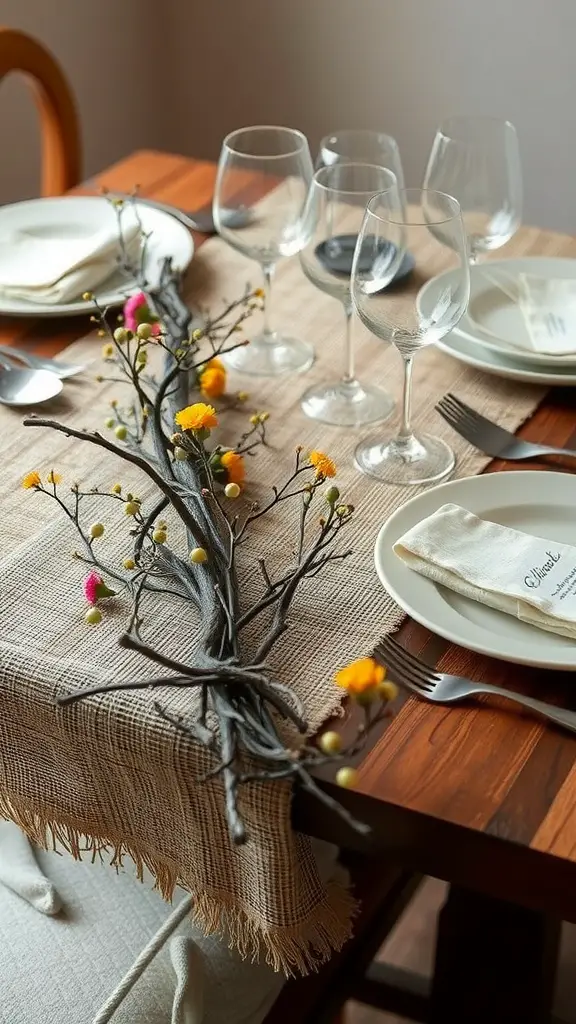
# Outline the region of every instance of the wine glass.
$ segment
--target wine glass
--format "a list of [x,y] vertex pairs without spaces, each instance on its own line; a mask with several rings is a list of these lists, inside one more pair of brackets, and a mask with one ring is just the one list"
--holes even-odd
[[[352,295],[355,308],[362,322],[380,339],[391,343],[399,350],[404,366],[403,408],[399,433],[390,440],[371,439],[361,442],[355,453],[355,463],[361,471],[388,483],[403,485],[425,484],[441,479],[451,471],[455,462],[453,452],[443,440],[427,434],[415,436],[410,423],[412,371],[414,356],[418,350],[439,340],[453,329],[466,311],[470,289],[470,275],[466,233],[458,202],[453,197],[433,190],[409,189],[399,196],[395,188],[376,195],[369,201],[355,254],[352,275]],[[423,278],[435,277],[440,262],[450,273],[443,277],[442,287],[428,293],[423,302],[417,295],[408,292],[392,297],[382,292],[382,246],[391,245],[398,248],[408,247],[415,254],[417,274]]]
[[477,263],[480,254],[500,248],[513,236],[521,223],[522,209],[522,175],[517,133],[510,121],[484,116],[453,116],[442,122],[436,133],[425,174],[424,188],[441,190],[455,197],[459,202],[469,242],[469,257],[472,264]]
[[[342,302],[345,319],[345,342],[344,371],[339,381],[311,386],[303,395],[302,407],[306,415],[325,423],[342,426],[354,426],[386,419],[393,412],[394,402],[389,393],[373,384],[362,384],[355,378],[352,339],[352,305],[350,281],[354,251],[368,201],[377,192],[397,187],[395,175],[384,167],[361,163],[337,163],[320,168],[315,174],[308,198],[307,215],[310,219],[308,243],[299,255],[304,274],[316,287]],[[400,264],[404,250],[399,249],[395,263]]]
[[326,136],[321,140],[315,169],[332,166],[337,163],[364,163],[384,167],[395,175],[399,190],[404,188],[403,170],[397,141],[391,136],[374,130],[350,129],[336,132]]
[[[238,370],[256,375],[269,376],[308,369],[314,358],[314,349],[304,341],[282,335],[271,327],[271,290],[274,271],[279,259],[298,253],[306,243],[304,215],[307,194],[313,175],[313,166],[306,138],[300,131],[280,126],[257,126],[235,130],[224,139],[218,169],[213,205],[215,226],[220,236],[241,253],[260,263],[263,271],[265,298],[263,331],[246,346],[238,348],[225,357],[228,364]],[[230,210],[240,213],[236,220],[230,218]]]

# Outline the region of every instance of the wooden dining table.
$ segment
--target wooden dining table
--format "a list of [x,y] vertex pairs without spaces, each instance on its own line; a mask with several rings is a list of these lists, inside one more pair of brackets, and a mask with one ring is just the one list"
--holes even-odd
[[[360,836],[303,793],[295,793],[294,826],[315,836],[400,863],[414,871],[449,882],[449,895],[439,916],[434,974],[431,982],[404,977],[405,987],[414,991],[413,1006],[437,1023],[536,1024],[549,1019],[562,920],[576,922],[576,737],[551,726],[503,699],[481,698],[457,707],[432,705],[404,695],[398,699],[396,714],[358,756],[359,781],[356,789],[336,792],[354,814],[372,827],[369,836]],[[89,195],[103,186],[127,193],[137,185],[141,194],[190,211],[210,206],[216,169],[213,163],[152,151],[138,151],[74,191]],[[430,664],[446,671],[534,695],[576,710],[576,676],[517,666],[460,649],[409,620],[399,634],[402,643]],[[54,355],[89,329],[87,320],[0,318],[0,340],[38,354]],[[529,440],[576,448],[575,390],[553,388],[518,435]],[[523,468],[494,460],[486,472]],[[335,794],[332,769],[321,777],[322,786]],[[570,471],[570,462],[559,459],[553,465]],[[196,246],[201,246],[206,236],[195,235]],[[531,464],[531,468],[550,469],[548,464]],[[386,983],[386,967],[379,976]]]

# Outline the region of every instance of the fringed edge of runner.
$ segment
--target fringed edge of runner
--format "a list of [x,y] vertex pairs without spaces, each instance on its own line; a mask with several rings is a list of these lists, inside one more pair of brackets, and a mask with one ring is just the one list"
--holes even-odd
[[[316,971],[350,938],[357,904],[344,879],[334,879],[325,885],[324,897],[298,927],[271,928],[265,921],[256,919],[239,906],[233,905],[228,894],[204,889],[201,893],[193,893],[193,919],[206,934],[224,934],[228,938],[230,948],[236,949],[242,957],[255,961],[262,957],[276,971],[292,977]],[[134,862],[139,882],[144,880],[144,867],[155,878],[155,887],[167,902],[171,902],[174,890],[178,884],[187,889],[186,880],[179,875],[177,867],[137,850],[120,838],[89,833],[68,822],[54,820],[23,797],[10,797],[0,792],[0,817],[14,821],[33,843],[44,849],[64,849],[76,860],[109,858],[109,865],[120,871],[127,856]]]

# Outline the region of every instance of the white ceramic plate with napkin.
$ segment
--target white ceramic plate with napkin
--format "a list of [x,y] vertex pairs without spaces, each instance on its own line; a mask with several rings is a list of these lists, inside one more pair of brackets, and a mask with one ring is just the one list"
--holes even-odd
[[[574,639],[542,629],[456,592],[410,568],[394,551],[394,546],[408,531],[449,503],[460,506],[480,518],[541,539],[542,553],[536,540],[536,563],[522,570],[521,580],[535,570],[535,580],[547,578],[548,550],[556,557],[555,541],[576,547],[576,527],[574,513],[576,505],[576,475],[549,472],[518,471],[497,473],[451,481],[417,495],[394,513],[380,531],[375,548],[375,564],[378,575],[386,590],[409,615],[434,632],[465,648],[515,663],[561,670],[576,670],[576,643]],[[552,560],[553,573],[559,572],[563,580],[554,583],[554,589],[570,577],[572,567],[560,562],[559,568]],[[488,543],[484,571],[488,576],[499,567],[491,568],[491,551]],[[569,580],[565,585],[569,592],[573,582]]]
[[[128,295],[135,291],[135,284],[118,270],[116,261],[119,253],[117,221],[115,211],[104,197],[60,197],[27,201],[0,208],[0,314],[38,317],[78,315],[86,312],[86,303],[80,296],[86,291],[94,291],[102,305],[116,306],[122,304]],[[176,266],[184,270],[192,259],[194,248],[192,236],[184,226],[165,212],[138,204],[138,218],[147,240],[145,269],[151,286],[157,282],[162,259],[171,255]],[[139,229],[134,212],[127,203],[123,218],[126,237],[134,252],[139,248]]]
[[[455,331],[490,352],[512,358],[520,365],[536,366],[565,365],[576,366],[576,260],[565,258],[526,257],[514,259],[488,261],[471,268],[471,291],[468,309]],[[446,284],[453,271],[449,271],[431,280],[421,289],[418,300],[424,315],[432,299]]]
[[453,330],[450,334],[435,344],[437,348],[461,362],[489,374],[525,383],[537,385],[570,387],[576,385],[576,366],[563,364],[559,360],[553,365],[540,365],[536,366],[516,361],[514,357],[497,353]]

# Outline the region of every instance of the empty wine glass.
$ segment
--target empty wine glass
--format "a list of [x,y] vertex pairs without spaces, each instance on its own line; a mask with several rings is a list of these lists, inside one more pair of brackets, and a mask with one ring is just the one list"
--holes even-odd
[[[306,138],[299,130],[276,126],[256,126],[235,130],[224,139],[220,158],[213,202],[214,221],[219,235],[236,249],[262,265],[265,286],[264,326],[262,332],[245,347],[237,348],[226,356],[226,361],[237,370],[257,375],[270,376],[292,371],[305,371],[313,362],[315,350],[306,342],[280,334],[271,327],[271,290],[275,266],[280,259],[298,253],[306,243],[304,213],[307,194],[313,175],[313,166]],[[230,211],[242,209],[242,216],[236,223],[230,221]]]
[[[395,175],[384,167],[361,163],[336,163],[316,171],[308,198],[307,215],[310,219],[308,244],[300,253],[300,262],[306,276],[316,287],[342,302],[345,319],[344,371],[340,380],[312,386],[303,394],[302,407],[306,415],[330,425],[354,426],[386,419],[393,411],[394,403],[387,391],[373,384],[361,384],[355,377],[352,337],[352,304],[350,281],[354,251],[368,201],[376,193],[396,186]],[[397,252],[397,265],[401,261],[403,250]]]
[[[362,472],[391,484],[414,485],[436,481],[448,474],[454,466],[454,454],[443,440],[427,434],[415,436],[410,424],[412,370],[415,352],[439,340],[453,329],[466,311],[469,297],[470,283],[466,234],[458,202],[451,196],[432,190],[410,189],[400,194],[400,204],[397,189],[388,189],[369,200],[356,250],[352,275],[352,294],[355,308],[361,320],[377,337],[394,345],[403,359],[404,371],[403,404],[401,426],[398,435],[390,440],[370,439],[362,442],[355,451],[355,463]],[[424,279],[437,275],[439,263],[452,272],[444,277],[442,288],[430,291],[424,304],[414,292],[391,296],[382,291],[382,277],[386,278],[388,268],[382,256],[390,245],[396,248],[408,247],[415,254],[417,274]]]
[[453,116],[442,122],[436,133],[425,174],[424,188],[441,190],[455,197],[459,202],[468,237],[470,262],[475,264],[481,254],[502,247],[514,234],[521,223],[522,209],[522,175],[517,133],[510,121],[482,116]]
[[395,175],[399,190],[404,188],[403,170],[397,141],[391,136],[374,130],[350,129],[336,132],[326,136],[321,141],[315,168],[328,167],[342,162],[364,163],[384,167]]

